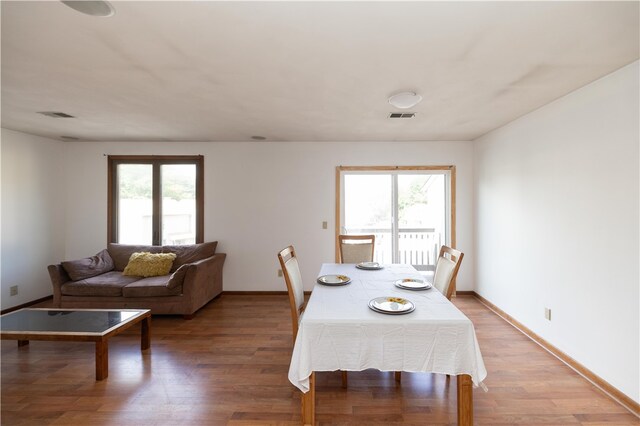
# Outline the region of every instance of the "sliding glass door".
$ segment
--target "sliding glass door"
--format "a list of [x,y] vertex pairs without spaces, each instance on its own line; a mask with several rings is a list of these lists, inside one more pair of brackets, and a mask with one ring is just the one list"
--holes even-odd
[[451,203],[451,168],[427,170],[409,168],[401,170],[357,170],[362,168],[341,168],[339,169],[340,187],[340,205],[339,234],[376,234],[376,243],[374,253],[375,260],[382,263],[404,263],[413,265],[417,270],[428,271],[433,270],[441,245],[451,245],[451,228],[452,224]]

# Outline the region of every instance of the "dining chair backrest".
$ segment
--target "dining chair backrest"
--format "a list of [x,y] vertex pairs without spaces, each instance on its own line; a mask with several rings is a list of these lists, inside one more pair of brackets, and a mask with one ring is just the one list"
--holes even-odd
[[450,300],[455,290],[455,281],[464,255],[465,254],[457,250],[446,246],[442,246],[438,258],[434,275],[433,284],[438,290]]
[[373,261],[375,240],[375,235],[338,235],[339,249],[339,263],[356,263]]
[[278,257],[288,291],[292,319],[293,335],[294,342],[297,336],[298,328],[301,314],[304,310],[304,292],[302,279],[296,254],[293,246],[289,246],[278,253]]

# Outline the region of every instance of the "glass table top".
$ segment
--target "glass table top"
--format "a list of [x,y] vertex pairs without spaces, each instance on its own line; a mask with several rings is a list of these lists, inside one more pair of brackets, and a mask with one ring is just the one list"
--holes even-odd
[[131,319],[143,312],[142,310],[120,311],[111,311],[87,310],[83,311],[63,310],[29,309],[24,309],[0,316],[0,331],[5,332],[59,332],[82,333],[102,333]]

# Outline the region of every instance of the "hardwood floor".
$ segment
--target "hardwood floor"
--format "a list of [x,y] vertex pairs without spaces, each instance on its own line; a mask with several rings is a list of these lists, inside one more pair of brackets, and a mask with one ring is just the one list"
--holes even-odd
[[[193,320],[187,321],[178,316],[153,316],[151,350],[140,353],[140,329],[135,327],[110,340],[109,378],[101,382],[94,381],[94,344],[86,343],[32,341],[28,346],[18,348],[15,341],[1,341],[1,425],[255,425],[298,425],[301,417],[299,392],[288,382],[287,373],[291,350],[290,308],[286,295],[222,295],[196,314]],[[471,297],[458,297],[453,301],[474,323],[488,372],[486,393],[479,389],[474,390],[475,424],[491,425],[512,424],[639,425],[638,419]],[[456,424],[456,381],[443,375],[403,373],[402,383],[397,386],[392,372],[365,371],[349,374],[349,389],[342,389],[340,373],[317,373],[317,421],[319,425],[340,424],[421,424]]]

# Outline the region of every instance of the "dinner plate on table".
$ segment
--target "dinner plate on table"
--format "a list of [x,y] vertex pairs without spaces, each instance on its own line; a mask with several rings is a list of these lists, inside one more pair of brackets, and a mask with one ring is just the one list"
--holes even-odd
[[349,284],[352,280],[348,276],[342,275],[324,275],[317,278],[317,282],[324,285],[333,286],[339,286]]
[[402,289],[411,290],[426,290],[432,288],[432,284],[429,283],[421,279],[409,278],[401,279],[394,282],[395,286]]
[[383,267],[380,263],[376,262],[361,262],[356,265],[357,268],[365,270],[378,270],[383,269]]
[[406,299],[398,297],[377,297],[369,301],[368,306],[373,310],[380,313],[394,315],[407,314],[415,310],[415,305],[410,301]]

